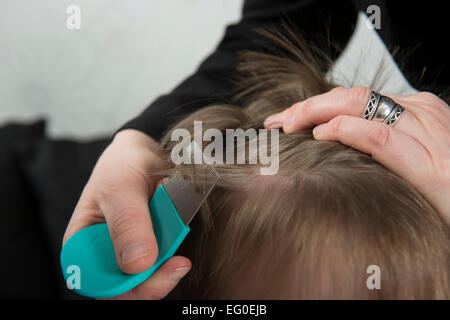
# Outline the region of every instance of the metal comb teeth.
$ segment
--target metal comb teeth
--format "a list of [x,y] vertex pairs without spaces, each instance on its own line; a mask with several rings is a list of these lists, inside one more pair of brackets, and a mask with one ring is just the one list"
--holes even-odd
[[219,175],[215,169],[210,165],[202,165],[201,168],[202,174],[201,183],[196,183],[193,181],[189,181],[178,172],[169,179],[164,186],[185,225],[189,224],[212,190],[219,179]]

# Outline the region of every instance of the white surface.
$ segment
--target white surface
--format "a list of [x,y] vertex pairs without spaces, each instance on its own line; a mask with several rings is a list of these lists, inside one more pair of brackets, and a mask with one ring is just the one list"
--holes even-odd
[[[31,120],[43,115],[49,120],[48,131],[51,136],[84,138],[111,133],[126,121],[139,113],[156,97],[167,92],[195,70],[198,65],[216,46],[222,37],[226,25],[240,18],[242,0],[71,0],[0,0],[0,124],[10,120]],[[66,26],[67,14],[66,9],[71,3],[81,8],[81,30],[68,30]]]

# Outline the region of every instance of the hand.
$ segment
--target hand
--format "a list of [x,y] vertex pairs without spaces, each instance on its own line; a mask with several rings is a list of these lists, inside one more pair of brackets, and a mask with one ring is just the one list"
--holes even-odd
[[[149,173],[157,171],[160,160],[158,153],[160,149],[158,143],[145,134],[135,130],[124,130],[117,133],[112,143],[108,146],[99,159],[87,184],[84,189],[64,235],[63,244],[76,232],[88,226],[106,221],[114,247],[118,265],[122,271],[132,274],[142,272],[150,268],[156,260],[158,253],[158,248],[152,225],[148,204],[156,188],[158,180]],[[135,288],[116,298],[125,299],[160,299],[164,297],[175,287],[178,282],[191,268],[191,263],[187,258],[178,256],[170,259],[151,277]]]
[[379,122],[365,120],[361,117],[368,102],[371,93],[370,89],[363,87],[346,88],[338,87],[324,94],[318,95],[297,103],[283,111],[277,114],[272,115],[265,120],[266,129],[283,128],[284,133],[289,133],[314,126],[313,135],[318,140],[338,141],[365,153],[369,154],[380,163],[412,184],[430,203],[440,214],[445,221],[450,225],[450,108],[445,102],[433,94],[426,92],[422,92],[411,95],[388,95],[394,101],[404,107],[405,111],[392,127]]

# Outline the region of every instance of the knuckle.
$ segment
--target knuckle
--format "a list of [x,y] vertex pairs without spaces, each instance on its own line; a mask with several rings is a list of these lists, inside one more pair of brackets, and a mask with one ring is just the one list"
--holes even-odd
[[417,112],[422,114],[420,115],[423,116],[429,116],[430,114],[434,115],[436,112],[436,110],[435,105],[431,104],[428,102],[421,104],[421,109]]
[[313,110],[313,102],[311,98],[305,100],[302,105],[298,106],[301,107],[301,111],[303,115],[310,115]]
[[420,108],[415,108],[415,112],[421,115],[421,117],[426,116],[431,116],[438,119],[445,118],[448,114],[449,109],[445,102],[438,97],[431,93],[427,92],[421,92],[416,95],[423,97],[424,98],[419,98],[420,102]]
[[346,116],[341,115],[332,119],[327,127],[327,128],[329,132],[332,136],[339,136],[342,131],[342,127],[344,124]]
[[346,89],[346,87],[338,86],[336,88],[335,86],[332,90],[331,88],[331,92],[338,91],[344,89]]
[[355,105],[359,105],[367,103],[371,91],[369,88],[362,86],[355,86],[357,87],[350,88],[348,92],[347,93],[347,102]]
[[374,126],[369,130],[368,138],[371,144],[378,148],[382,148],[387,145],[389,141],[391,132],[391,128],[383,124],[378,125]]
[[127,207],[118,210],[111,220],[110,225],[110,234],[112,239],[118,239],[128,235],[136,233],[136,229],[138,229],[142,223],[142,216],[138,212],[137,208],[131,207]]
[[420,92],[416,94],[416,98],[423,104],[427,105],[431,107],[435,110],[438,109],[448,111],[448,104],[442,99],[438,96],[430,92],[424,91],[425,92]]
[[427,103],[423,103],[420,108],[415,109],[413,112],[415,114],[416,118],[418,121],[420,123],[431,130],[435,130],[436,128],[440,126],[440,122],[436,120],[441,119],[443,119],[444,115],[437,109],[435,105],[434,106]]
[[422,118],[427,126],[428,127],[428,131],[432,133],[433,136],[438,137],[444,141],[441,142],[444,142],[445,138],[450,138],[449,133],[449,128],[438,121],[437,122],[435,118],[428,116],[430,115],[424,115]]
[[103,204],[107,202],[111,199],[117,198],[122,192],[123,188],[121,183],[117,183],[114,178],[110,176],[105,179],[102,184],[99,185],[94,191],[94,199],[100,204],[101,208]]
[[432,93],[427,91],[423,91],[418,93],[415,96],[421,100],[432,102],[442,101],[441,100],[439,97]]

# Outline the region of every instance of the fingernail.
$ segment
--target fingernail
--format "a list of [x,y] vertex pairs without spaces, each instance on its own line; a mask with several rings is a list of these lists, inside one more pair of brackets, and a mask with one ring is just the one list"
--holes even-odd
[[147,255],[148,253],[148,249],[146,243],[142,242],[135,242],[137,243],[132,243],[124,247],[121,252],[121,262],[124,264],[134,261],[138,259]]
[[174,281],[178,281],[184,277],[190,270],[192,268],[188,267],[181,267],[176,269],[175,269],[173,273],[170,275],[170,279]]
[[323,133],[325,126],[326,125],[322,124],[317,126],[313,129],[313,135],[315,139],[319,139]]
[[281,128],[283,124],[280,122],[272,122],[264,125],[266,129],[270,130],[273,129]]
[[271,125],[277,123],[279,123],[278,116],[278,114],[273,114],[275,115],[272,115],[266,118],[264,122],[264,125],[266,128]]

